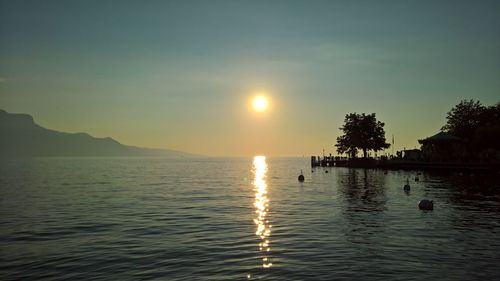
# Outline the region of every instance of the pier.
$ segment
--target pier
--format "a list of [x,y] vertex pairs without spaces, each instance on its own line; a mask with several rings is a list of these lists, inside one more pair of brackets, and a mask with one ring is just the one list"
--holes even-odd
[[362,168],[373,168],[388,169],[427,170],[472,170],[495,171],[500,171],[500,163],[485,163],[477,162],[473,163],[453,162],[440,162],[420,161],[416,161],[399,158],[389,158],[385,157],[375,158],[352,158],[336,156],[328,156],[311,156],[311,168],[320,167],[339,167]]
[[322,156],[324,157],[316,156],[311,156],[311,167],[335,167],[333,166],[343,167],[347,166],[349,160],[350,159],[346,157],[334,156],[329,155],[331,156]]

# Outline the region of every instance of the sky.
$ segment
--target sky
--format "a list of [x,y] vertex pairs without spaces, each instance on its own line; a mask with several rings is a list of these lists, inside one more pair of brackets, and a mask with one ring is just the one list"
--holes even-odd
[[[111,137],[124,144],[148,147],[173,149],[213,156],[309,156],[335,152],[334,144],[347,113],[376,113],[377,119],[384,122],[388,143],[394,135],[395,150],[419,147],[417,140],[433,135],[444,125],[446,113],[462,99],[477,99],[487,106],[500,102],[500,1],[414,1],[410,0],[378,1],[242,1],[238,0],[216,1],[105,1],[14,1],[0,0],[0,110],[33,115],[37,123],[47,128],[69,132],[86,132],[97,137]],[[255,112],[249,105],[252,97],[260,93],[268,97],[270,106],[264,113]]]

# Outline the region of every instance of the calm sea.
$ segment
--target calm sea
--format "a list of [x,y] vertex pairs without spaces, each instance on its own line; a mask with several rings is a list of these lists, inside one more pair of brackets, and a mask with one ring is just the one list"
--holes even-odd
[[[486,181],[489,176],[454,173],[435,173],[423,172],[415,183],[416,171],[391,171],[337,168],[319,168],[311,172],[308,158],[273,158],[257,157],[234,159],[186,159],[174,160],[154,158],[42,158],[27,160],[1,160],[0,168],[0,280],[310,280],[493,280],[500,280],[500,196],[493,192],[500,182],[496,179]],[[416,205],[421,198],[434,199],[434,211],[420,211]],[[296,178],[303,168],[306,181],[300,184]],[[401,187],[410,179],[411,191],[406,194]]]

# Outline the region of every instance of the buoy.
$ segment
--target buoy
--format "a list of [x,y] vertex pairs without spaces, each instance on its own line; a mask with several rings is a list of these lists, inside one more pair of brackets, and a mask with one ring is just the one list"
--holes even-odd
[[325,173],[328,173],[328,170],[325,170]]
[[424,210],[433,210],[433,200],[423,199],[421,200],[420,200],[418,205],[419,209]]
[[305,179],[303,174],[301,169],[301,173],[298,177],[298,181],[300,182],[304,182]]
[[407,178],[407,183],[405,184],[403,189],[406,191],[409,191],[410,189],[409,181]]

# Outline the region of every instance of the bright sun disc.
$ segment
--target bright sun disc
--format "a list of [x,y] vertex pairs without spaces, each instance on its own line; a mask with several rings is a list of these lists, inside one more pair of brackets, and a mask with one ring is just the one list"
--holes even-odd
[[262,96],[259,96],[255,97],[252,103],[254,110],[261,112],[266,110],[268,106],[268,101],[266,97]]

